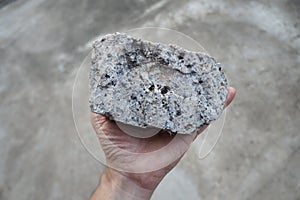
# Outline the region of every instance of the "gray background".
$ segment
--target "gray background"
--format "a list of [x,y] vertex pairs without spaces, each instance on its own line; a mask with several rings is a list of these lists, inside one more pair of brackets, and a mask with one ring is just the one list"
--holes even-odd
[[300,199],[300,62],[300,0],[272,0],[253,1],[231,0],[190,1],[170,0],[103,0],[99,1],[65,0],[50,1],[44,0],[26,0],[9,1],[0,1],[0,159],[0,199],[87,199],[98,183],[103,167],[86,152],[77,137],[72,117],[71,102],[72,87],[77,69],[89,50],[91,42],[97,35],[144,26],[158,26],[171,28],[186,33],[201,43],[207,50],[223,64],[230,83],[238,92],[235,100],[227,111],[226,122],[221,139],[211,154],[203,160],[196,159],[197,150],[192,148],[177,167],[169,174],[159,186],[152,199],[252,199]]

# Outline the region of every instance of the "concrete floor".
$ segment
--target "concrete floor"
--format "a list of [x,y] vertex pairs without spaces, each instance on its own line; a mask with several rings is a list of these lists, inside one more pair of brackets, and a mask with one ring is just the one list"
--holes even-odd
[[232,0],[228,1],[214,0],[207,1],[153,0],[103,0],[99,1],[63,0],[51,1],[41,0],[15,1],[0,1],[0,131],[0,199],[38,199],[58,200],[63,199],[87,199],[95,188],[104,167],[89,155],[81,144],[77,136],[72,117],[71,100],[72,87],[78,67],[89,50],[91,40],[100,34],[125,30],[135,27],[152,26],[168,27],[186,33],[198,41],[215,57],[224,65],[230,84],[236,88],[238,92],[236,99],[227,112],[226,122],[221,139],[209,156],[201,160],[197,158],[197,148],[191,148],[180,164],[171,172],[159,186],[152,199],[201,199],[205,200],[224,199],[236,200],[247,199],[271,199],[300,200],[300,39],[300,0],[270,0],[252,1]]

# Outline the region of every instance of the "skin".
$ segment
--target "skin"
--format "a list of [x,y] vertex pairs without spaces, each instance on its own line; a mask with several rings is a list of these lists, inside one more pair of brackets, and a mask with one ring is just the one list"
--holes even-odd
[[[125,133],[119,128],[115,122],[110,120],[104,116],[96,113],[91,113],[91,122],[99,138],[102,148],[104,151],[108,165],[102,175],[98,186],[90,199],[93,200],[125,200],[130,199],[145,200],[150,199],[152,194],[157,186],[169,171],[173,169],[180,160],[191,144],[197,137],[201,133],[208,127],[204,126],[199,130],[193,134],[189,135],[178,134],[177,136],[171,135],[167,132],[161,131],[157,134],[149,138],[141,138],[133,137]],[[226,108],[234,99],[236,92],[234,88],[228,86],[228,95],[224,107]],[[170,148],[164,148],[163,152],[159,152],[158,156],[153,157],[147,156],[147,153],[160,149],[166,146]],[[166,163],[166,165],[161,167],[160,163]],[[141,169],[149,169],[146,171],[141,171]]]

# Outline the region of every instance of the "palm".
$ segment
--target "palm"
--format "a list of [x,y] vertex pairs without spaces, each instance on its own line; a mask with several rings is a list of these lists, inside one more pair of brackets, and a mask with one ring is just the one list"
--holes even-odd
[[[152,173],[152,175],[158,179],[162,179],[165,174],[174,167],[189,147],[192,142],[206,127],[204,127],[192,135],[182,135],[180,134],[173,136],[161,130],[158,134],[148,138],[139,138],[131,136],[122,131],[117,124],[104,116],[96,113],[91,113],[91,122],[99,138],[101,145],[106,157],[106,161],[108,166],[122,172],[129,176],[135,176],[134,173]],[[225,106],[229,105],[233,99],[236,91],[232,88],[228,88],[228,93]],[[143,181],[140,176],[138,181]],[[151,188],[151,181],[149,186]]]

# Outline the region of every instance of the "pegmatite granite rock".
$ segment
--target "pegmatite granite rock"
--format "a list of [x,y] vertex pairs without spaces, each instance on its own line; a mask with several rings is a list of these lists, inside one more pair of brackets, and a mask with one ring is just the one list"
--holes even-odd
[[177,46],[158,43],[153,43],[134,38],[122,33],[109,34],[95,41],[93,45],[92,65],[90,71],[90,105],[91,111],[97,113],[105,115],[116,121],[140,127],[146,127],[151,126],[167,130],[172,133],[191,134],[202,126],[217,118],[221,115],[227,94],[227,81],[221,66],[215,59],[207,55],[201,53],[191,52]]

